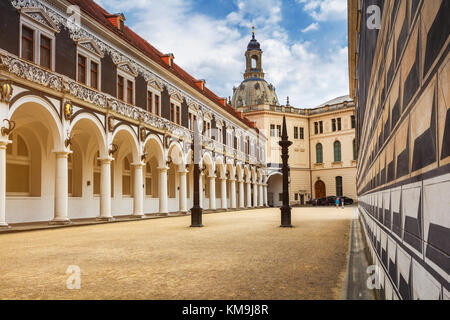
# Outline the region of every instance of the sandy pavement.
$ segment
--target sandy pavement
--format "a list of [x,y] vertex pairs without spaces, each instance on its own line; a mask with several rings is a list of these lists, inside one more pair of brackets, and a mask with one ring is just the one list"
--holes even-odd
[[[340,299],[348,251],[350,223],[353,208],[338,209],[326,208],[293,208],[292,221],[295,228],[289,229],[279,228],[280,218],[280,209],[265,209],[203,215],[204,228],[189,228],[190,216],[134,222],[128,222],[10,234],[0,234],[0,299]],[[70,290],[66,289],[67,269],[71,265],[78,265],[81,271],[81,290]]]

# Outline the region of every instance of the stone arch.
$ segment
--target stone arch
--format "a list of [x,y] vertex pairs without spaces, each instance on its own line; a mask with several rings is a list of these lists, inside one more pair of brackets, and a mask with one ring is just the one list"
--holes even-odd
[[165,162],[166,159],[163,145],[161,140],[157,135],[151,134],[146,139],[144,143],[144,151],[147,155],[147,159],[154,158],[156,159],[158,164],[160,167],[164,167],[166,163]]
[[[18,100],[14,102],[9,111],[7,119],[12,120],[16,122],[16,130],[23,126],[28,126],[32,123],[37,128],[33,131],[40,132],[42,138],[49,138],[53,141],[49,149],[60,150],[64,150],[64,136],[63,126],[60,120],[59,115],[53,106],[46,100],[40,97],[32,95],[28,95],[18,99]],[[43,134],[47,134],[47,137],[44,137]]]
[[183,149],[181,145],[178,141],[173,141],[170,145],[167,152],[167,159],[169,159],[170,158],[172,163],[173,163],[181,169],[185,166],[185,156],[183,152]]
[[113,133],[112,138],[113,144],[115,144],[119,147],[117,156],[120,159],[126,156],[130,153],[132,154],[132,160],[135,164],[141,161],[140,157],[139,146],[138,137],[137,139],[136,133],[130,126],[123,124],[117,127]]
[[[93,134],[98,146],[99,153],[101,158],[106,158],[109,156],[107,144],[107,140],[104,128],[102,124],[98,118],[93,115],[89,113],[81,113],[74,118],[70,126],[70,134],[72,138],[77,135],[81,132],[88,133],[89,137]],[[81,126],[80,131],[77,131],[77,127],[80,127]]]

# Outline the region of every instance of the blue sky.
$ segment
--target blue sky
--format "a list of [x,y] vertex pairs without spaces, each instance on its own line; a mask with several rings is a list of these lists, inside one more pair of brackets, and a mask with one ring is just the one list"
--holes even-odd
[[224,97],[232,96],[232,86],[237,86],[242,80],[245,64],[244,52],[251,37],[251,26],[256,26],[256,38],[260,41],[263,52],[263,65],[267,81],[275,85],[280,103],[284,104],[288,95],[292,106],[310,108],[336,97],[348,94],[347,45],[347,0],[163,0],[136,0],[132,1],[114,0],[95,0],[111,13],[122,12],[126,15],[126,24],[162,52],[175,54],[175,62],[196,78],[206,80],[206,85],[217,94]]

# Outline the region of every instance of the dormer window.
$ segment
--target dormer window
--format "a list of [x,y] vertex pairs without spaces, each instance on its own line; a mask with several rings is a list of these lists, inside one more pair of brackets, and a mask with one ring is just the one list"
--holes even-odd
[[124,27],[125,15],[124,17],[123,13],[116,13],[118,14],[114,14],[106,15],[106,18],[111,22],[113,26],[117,28],[118,30],[123,31]]

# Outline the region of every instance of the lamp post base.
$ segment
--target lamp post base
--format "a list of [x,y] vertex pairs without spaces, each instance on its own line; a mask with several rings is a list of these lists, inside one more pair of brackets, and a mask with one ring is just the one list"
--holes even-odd
[[202,220],[202,208],[200,207],[193,207],[191,210],[191,223],[190,227],[193,228],[198,228],[203,227]]

